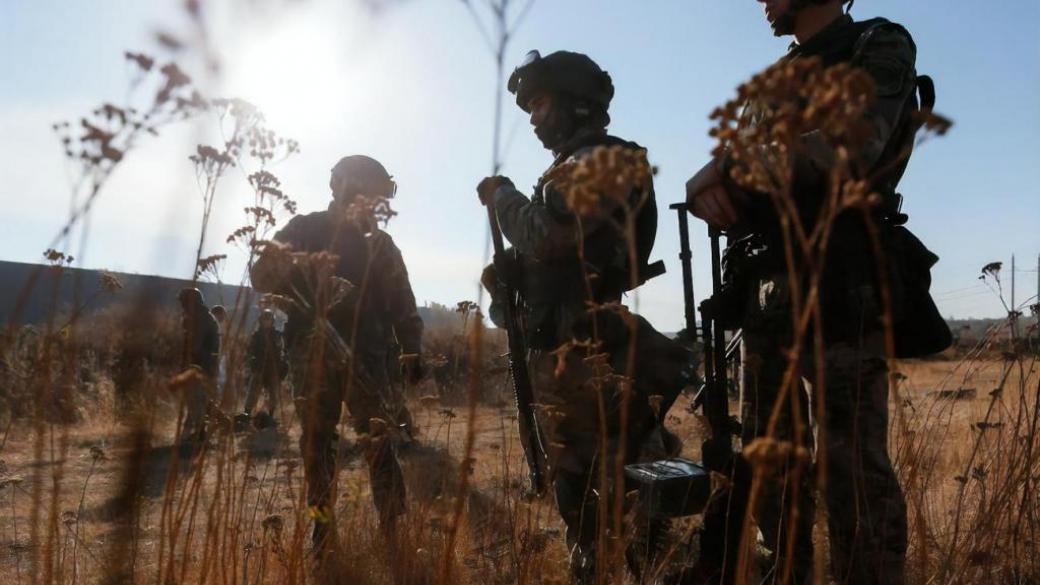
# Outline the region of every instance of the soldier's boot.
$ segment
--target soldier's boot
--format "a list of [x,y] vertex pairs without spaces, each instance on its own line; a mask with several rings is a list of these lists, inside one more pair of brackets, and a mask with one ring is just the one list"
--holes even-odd
[[315,505],[310,507],[309,511],[313,522],[312,533],[312,549],[316,554],[323,553],[331,549],[334,542],[335,532],[329,508],[325,506]]
[[260,382],[252,378],[247,385],[246,396],[244,403],[243,410],[244,413],[251,415],[259,401],[260,390]]
[[[739,556],[742,547],[748,546],[744,537],[743,528],[749,494],[750,481],[749,470],[737,460],[732,472],[734,476],[727,489],[718,491],[713,494],[703,515],[703,522],[700,531],[700,545],[699,558],[693,567],[683,572],[676,582],[685,585],[728,585],[742,580],[737,579]],[[706,451],[705,458],[710,459],[711,455]]]
[[646,576],[653,573],[658,562],[662,560],[667,544],[667,538],[670,526],[670,521],[666,519],[655,519],[651,520],[637,515],[630,530],[633,534],[629,537],[630,541],[625,551],[626,562],[631,573],[635,577],[637,582],[643,583]]
[[340,552],[334,523],[330,522],[323,523],[315,522],[312,532],[312,547],[309,557],[311,565],[311,576],[312,582],[318,585],[339,585],[345,582],[346,572],[343,565],[343,556]]
[[584,547],[579,544],[574,544],[570,549],[569,562],[571,570],[572,578],[571,582],[575,585],[595,585],[597,581],[596,566],[595,560],[596,553],[593,547]]
[[338,436],[334,431],[322,431],[305,425],[300,438],[300,449],[303,456],[307,495],[308,511],[314,524],[312,532],[312,543],[316,554],[329,550],[335,536],[333,521],[333,491],[335,483]]
[[558,508],[566,528],[566,541],[569,552],[569,562],[573,583],[580,585],[596,583],[597,572],[596,561],[596,545],[598,534],[598,512],[595,495],[588,491],[589,475],[585,473],[577,473],[558,468],[552,482]]
[[778,584],[803,585],[812,582],[813,558],[812,530],[815,518],[815,508],[812,493],[813,488],[810,473],[807,469],[801,471],[797,512],[790,510],[795,491],[790,474],[771,489],[765,486],[761,493],[761,504],[756,511],[756,518],[763,536],[763,547],[767,553],[761,564],[764,568],[761,582],[765,584]]

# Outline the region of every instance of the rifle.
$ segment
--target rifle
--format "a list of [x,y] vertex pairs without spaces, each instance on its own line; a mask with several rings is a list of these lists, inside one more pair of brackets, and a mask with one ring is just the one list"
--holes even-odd
[[739,347],[736,334],[729,347],[726,343],[724,330],[715,320],[720,310],[722,287],[721,254],[720,245],[721,231],[710,227],[711,265],[713,296],[700,304],[704,348],[704,386],[701,391],[703,410],[713,433],[702,445],[702,458],[704,467],[730,478],[726,493],[718,495],[704,511],[700,545],[702,563],[718,571],[720,584],[735,583],[740,548],[743,544],[743,524],[750,495],[751,475],[750,466],[740,453],[733,450],[732,437],[740,434],[740,423],[729,414],[728,397],[728,362],[731,356],[739,354],[735,348]]
[[[638,488],[643,511],[651,518],[670,518],[704,513],[712,494],[710,471],[723,472],[726,465],[706,456],[703,463],[678,457],[666,460],[626,465],[626,475]],[[713,302],[709,299],[701,303],[702,327],[704,382],[694,399],[691,411],[702,406],[711,427],[714,444],[723,444],[722,437],[728,442],[733,427],[728,411],[728,384],[726,380],[724,333],[721,328],[714,328],[710,308]],[[688,341],[695,343],[698,338],[687,205],[677,202],[669,207],[677,212],[680,240],[680,260],[683,282],[685,323]],[[721,263],[718,232],[712,232],[712,270],[715,293],[721,288]]]
[[679,257],[681,265],[684,295],[684,311],[686,332],[691,342],[695,341],[697,336],[695,310],[695,305],[692,272],[692,254],[689,242],[689,228],[686,203],[677,203],[669,206],[670,209],[677,211],[680,241],[680,252]]
[[[750,485],[750,468],[740,454],[733,451],[732,437],[740,431],[739,423],[729,414],[727,364],[738,352],[737,334],[727,346],[724,329],[716,323],[722,280],[720,231],[709,230],[713,296],[700,303],[701,327],[696,328],[692,267],[687,208],[683,202],[669,206],[678,213],[686,324],[691,342],[700,337],[703,344],[703,361],[704,383],[694,400],[695,408],[701,408],[711,427],[711,435],[702,445],[702,462],[679,458],[626,466],[626,475],[638,485],[641,502],[649,517],[666,518],[703,514],[703,528],[701,532],[701,560],[720,575],[723,583],[733,583]],[[727,494],[712,494],[709,470],[731,478]]]
[[546,458],[533,408],[533,393],[526,358],[526,350],[519,320],[516,292],[506,276],[510,270],[505,264],[506,260],[503,239],[497,214],[490,204],[487,209],[494,250],[493,260],[501,296],[505,300],[503,304],[508,340],[509,365],[518,415],[518,423],[521,442],[528,466],[531,488],[534,494],[540,496],[546,491],[547,483],[542,464]]

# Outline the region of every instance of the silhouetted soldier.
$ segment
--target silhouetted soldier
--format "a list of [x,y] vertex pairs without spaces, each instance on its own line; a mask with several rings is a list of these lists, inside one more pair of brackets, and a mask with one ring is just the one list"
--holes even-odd
[[248,348],[247,361],[249,369],[249,383],[243,413],[247,422],[252,415],[262,392],[266,400],[267,423],[275,423],[280,402],[281,384],[288,370],[282,333],[276,329],[274,315],[270,309],[261,312],[256,330],[251,335]]
[[[825,389],[813,388],[813,404],[825,404],[822,437],[826,437],[826,501],[832,573],[838,583],[902,585],[908,535],[905,502],[887,450],[888,416],[888,378],[878,270],[861,210],[853,209],[839,215],[831,230],[819,293],[824,363],[816,364],[811,336],[803,344],[796,374],[812,380],[817,364],[824,369]],[[819,58],[826,67],[847,62],[871,75],[876,98],[864,117],[869,129],[865,142],[850,154],[853,179],[866,179],[882,199],[874,214],[890,268],[897,357],[915,357],[941,349],[949,332],[928,295],[928,270],[937,258],[904,229],[897,189],[917,127],[912,115],[918,109],[915,43],[905,28],[881,18],[857,22],[842,11],[844,0],[760,0],[776,36],[793,35],[796,40],[780,62]],[[691,213],[728,234],[727,268],[744,267],[730,298],[746,299],[734,321],[743,328],[744,444],[766,435],[770,417],[778,414],[776,440],[795,441],[795,425],[802,425],[805,448],[813,448],[804,386],[800,379],[794,397],[776,406],[794,342],[793,307],[806,299],[794,300],[777,212],[770,194],[745,191],[736,186],[728,171],[738,162],[726,153],[711,161],[687,183],[687,202]],[[776,563],[769,579],[783,580],[786,565],[791,567],[790,584],[808,583],[812,580],[813,471],[803,468],[796,486],[788,473],[797,462],[792,456],[764,478],[754,518]],[[819,130],[804,133],[793,165],[793,200],[806,233],[812,232],[829,189],[836,157]],[[752,98],[744,108],[743,119],[753,128],[772,105]],[[737,557],[734,547],[726,551],[707,551],[706,557]],[[922,102],[932,99],[929,82],[922,85]]]
[[[494,264],[486,269],[481,281],[493,294],[492,319],[502,327],[500,291],[496,280],[508,279],[521,297],[524,336],[535,403],[545,406],[536,414],[548,453],[549,475],[561,516],[566,524],[571,565],[575,578],[582,583],[596,580],[596,547],[610,523],[598,513],[597,500],[616,491],[615,461],[623,449],[625,463],[662,457],[666,452],[660,420],[687,380],[682,371],[692,363],[692,355],[635,314],[635,338],[613,304],[652,275],[648,261],[657,230],[657,209],[649,172],[644,184],[622,179],[621,169],[613,170],[611,192],[598,192],[597,210],[575,213],[548,176],[556,167],[588,158],[596,147],[616,147],[638,156],[643,151],[639,145],[607,134],[608,107],[615,91],[610,76],[586,55],[563,51],[544,56],[532,50],[508,81],[518,106],[529,114],[534,133],[555,159],[529,198],[517,190],[507,177],[486,177],[477,188],[482,204],[494,207],[504,235],[514,247],[506,251],[509,274],[498,274]],[[592,365],[600,354],[613,374],[635,377],[626,405],[624,383]],[[591,340],[599,343],[591,352],[579,346],[559,354],[555,351],[565,344]],[[630,344],[635,343],[635,372],[629,372]],[[668,397],[659,409],[651,405],[650,395]],[[629,548],[630,562],[648,551]],[[631,220],[636,233],[626,234],[623,227]],[[601,470],[610,478],[608,487],[600,484]],[[637,257],[632,267],[631,248]],[[635,215],[627,218],[625,208]]]
[[[250,273],[255,289],[282,294],[294,300],[285,330],[292,379],[302,426],[301,447],[306,472],[308,505],[315,520],[313,536],[315,546],[321,548],[335,531],[331,530],[337,468],[338,437],[337,429],[344,400],[347,404],[354,430],[362,436],[375,504],[384,530],[392,529],[395,519],[406,510],[404,485],[393,436],[400,421],[394,419],[396,399],[387,378],[387,340],[395,336],[407,358],[402,360],[406,380],[413,384],[422,376],[421,337],[423,328],[402,256],[389,234],[379,229],[363,210],[367,198],[392,198],[397,186],[380,163],[365,155],[343,157],[333,168],[330,183],[333,199],[328,210],[295,217],[273,238],[299,252],[335,254],[334,276],[349,281],[355,287],[346,297],[325,308],[306,292],[323,285],[307,278],[300,259],[291,267],[282,267],[276,259],[279,252],[267,250]],[[315,309],[326,312],[315,319]]]

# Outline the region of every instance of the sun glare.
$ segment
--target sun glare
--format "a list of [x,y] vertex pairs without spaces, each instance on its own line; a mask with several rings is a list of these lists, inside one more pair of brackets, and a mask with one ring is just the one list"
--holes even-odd
[[348,106],[349,93],[345,89],[344,74],[345,67],[341,58],[343,48],[337,45],[331,32],[323,27],[310,25],[300,22],[274,27],[269,33],[249,40],[240,62],[231,75],[233,93],[259,106],[271,124],[290,132],[343,113]]

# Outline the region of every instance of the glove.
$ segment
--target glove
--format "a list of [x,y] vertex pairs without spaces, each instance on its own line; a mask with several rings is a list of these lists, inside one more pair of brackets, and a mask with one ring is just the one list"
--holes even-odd
[[420,355],[415,354],[401,356],[401,365],[403,377],[408,384],[415,385],[422,381],[425,376],[425,365]]
[[514,187],[513,183],[508,177],[500,176],[485,177],[478,185],[477,190],[478,196],[482,205],[487,205],[493,203],[493,197],[498,188],[504,186]]

